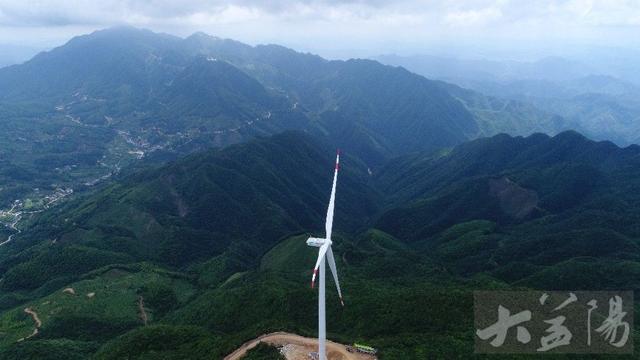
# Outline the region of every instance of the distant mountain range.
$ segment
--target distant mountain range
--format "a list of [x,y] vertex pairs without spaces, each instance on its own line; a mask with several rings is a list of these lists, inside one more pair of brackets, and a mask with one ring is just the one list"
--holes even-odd
[[[94,144],[102,155],[115,152],[110,144],[125,132],[138,143],[137,147],[129,140],[131,151],[181,154],[210,146],[221,146],[288,129],[298,129],[325,135],[337,144],[357,153],[371,165],[379,164],[385,158],[413,151],[430,150],[454,145],[471,138],[511,130],[518,134],[530,134],[540,128],[512,118],[513,112],[496,107],[488,112],[466,107],[439,84],[403,70],[366,60],[332,61],[273,45],[252,47],[232,40],[225,40],[198,33],[185,39],[124,26],[74,38],[63,46],[40,54],[26,63],[0,69],[0,110],[2,123],[9,124],[13,137],[37,141],[28,125],[46,117],[54,136],[52,142],[64,131],[100,132],[108,137]],[[72,134],[69,146],[84,156],[81,146]],[[56,167],[79,165],[67,160],[56,162]],[[525,116],[541,117],[548,116],[531,109]],[[493,126],[485,126],[495,118],[500,118]]]
[[[534,62],[471,60],[425,56],[402,57],[389,55],[375,58],[386,64],[405,67],[409,70],[433,79],[439,79],[497,98],[517,101],[539,112],[550,114],[563,119],[562,129],[575,129],[594,139],[613,141],[622,146],[640,142],[640,87],[635,69],[620,73],[613,68],[609,69],[600,66],[589,66],[581,62],[558,58],[547,58]],[[543,132],[553,133],[554,127],[544,127]]]
[[37,56],[26,64],[0,69],[0,101],[8,104],[25,103],[42,105],[45,114],[60,114],[83,124],[125,130],[152,143],[158,127],[165,137],[179,133],[189,137],[188,141],[204,141],[217,145],[225,145],[243,140],[258,134],[272,133],[285,129],[300,128],[327,134],[338,142],[362,152],[362,156],[379,162],[382,157],[408,151],[431,149],[453,145],[477,134],[477,127],[471,114],[436,84],[416,75],[369,61],[331,61],[272,45],[252,47],[233,41],[197,34],[186,39],[130,28],[115,28],[72,39],[68,44]]
[[548,57],[535,61],[528,62],[522,61],[504,60],[473,59],[427,55],[400,56],[391,54],[373,57],[382,63],[397,66],[401,66],[427,77],[437,79],[447,79],[452,82],[473,80],[478,82],[485,81],[501,83],[519,80],[535,80],[564,81],[577,79],[596,72],[593,68],[580,62],[570,60],[559,57]]
[[144,166],[166,162],[194,152],[235,143],[288,130],[298,130],[325,137],[331,143],[356,155],[370,167],[378,166],[391,157],[418,151],[433,151],[479,137],[505,132],[517,135],[526,135],[540,131],[552,134],[570,128],[570,122],[518,100],[503,100],[428,79],[410,72],[368,60],[329,61],[315,55],[299,53],[277,45],[249,46],[238,42],[197,33],[185,39],[128,27],[117,27],[74,38],[63,46],[39,54],[25,63],[0,69],[0,128],[6,136],[0,140],[0,160],[4,165],[0,172],[0,205],[8,209],[15,199],[39,204],[41,197],[62,187],[78,190],[92,187],[132,166]]
[[305,131],[351,153],[373,169],[394,156],[449,147],[473,138],[505,132],[517,135],[545,132],[551,135],[571,127],[564,118],[537,109],[526,102],[490,97],[369,60],[329,61],[315,55],[299,53],[277,45],[253,46],[196,32],[186,39],[128,27],[117,27],[74,38],[63,46],[39,54],[25,63],[0,69],[0,130],[5,136],[0,139],[0,210],[8,215],[0,219],[7,226],[0,231],[0,242],[19,232],[20,214],[38,212],[57,202],[60,194],[89,190],[134,169],[162,164],[192,153],[290,130]]

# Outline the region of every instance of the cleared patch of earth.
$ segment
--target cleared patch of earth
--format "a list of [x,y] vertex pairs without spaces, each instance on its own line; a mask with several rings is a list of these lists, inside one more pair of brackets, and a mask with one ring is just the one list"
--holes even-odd
[[[304,337],[294,334],[282,332],[277,332],[263,335],[244,344],[235,351],[224,358],[224,360],[239,360],[243,358],[247,352],[262,342],[282,349],[283,354],[287,360],[310,360],[309,353],[317,351],[317,339]],[[328,360],[375,360],[376,356],[349,352],[346,345],[335,343],[327,340],[327,356]]]
[[71,295],[75,295],[76,294],[74,289],[72,288],[66,288],[62,291],[65,293],[67,293]]
[[523,219],[537,208],[539,200],[538,194],[533,190],[524,188],[506,177],[498,179],[489,179],[490,195],[497,197],[499,201],[501,209],[508,215],[516,219]]

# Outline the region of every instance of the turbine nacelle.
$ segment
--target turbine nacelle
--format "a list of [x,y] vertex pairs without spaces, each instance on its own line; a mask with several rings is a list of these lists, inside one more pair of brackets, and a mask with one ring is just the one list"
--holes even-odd
[[332,243],[331,240],[328,240],[324,238],[318,238],[310,237],[306,242],[308,246],[317,247],[321,247],[326,243],[328,242],[331,246]]

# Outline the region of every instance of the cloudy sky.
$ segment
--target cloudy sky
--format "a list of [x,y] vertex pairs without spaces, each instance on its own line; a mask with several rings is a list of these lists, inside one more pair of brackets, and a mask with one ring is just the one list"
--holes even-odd
[[331,57],[366,56],[383,53],[429,53],[459,49],[481,56],[485,53],[504,54],[524,53],[533,49],[544,54],[584,46],[610,46],[636,48],[640,45],[640,0],[403,0],[395,1],[373,0],[268,0],[240,0],[236,1],[204,0],[73,0],[59,1],[0,0],[0,46],[14,45],[38,48],[48,48],[62,44],[72,36],[115,25],[127,24],[184,36],[198,31],[251,43],[277,43]]

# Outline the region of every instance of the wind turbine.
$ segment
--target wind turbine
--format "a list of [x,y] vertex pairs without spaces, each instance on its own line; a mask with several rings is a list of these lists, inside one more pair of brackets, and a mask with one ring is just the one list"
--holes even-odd
[[319,255],[313,271],[312,282],[311,286],[314,287],[316,276],[319,274],[318,326],[318,330],[319,350],[318,349],[319,360],[326,360],[326,329],[325,294],[325,256],[329,264],[337,289],[341,304],[344,306],[335,262],[331,246],[332,244],[331,238],[334,213],[336,186],[339,167],[339,161],[340,153],[339,149],[336,158],[335,169],[331,194],[326,218],[325,229],[326,233],[324,238],[314,238],[312,237],[307,240],[307,245],[315,247],[319,247]]

